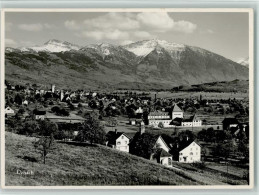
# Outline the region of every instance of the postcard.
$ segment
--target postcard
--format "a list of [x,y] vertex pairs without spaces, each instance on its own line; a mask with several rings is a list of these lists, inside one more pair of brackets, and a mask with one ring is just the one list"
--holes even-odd
[[253,47],[254,43],[253,20],[253,9],[248,8],[232,9],[194,9],[190,8],[148,9],[6,9],[2,9],[1,56],[1,174],[2,188],[9,189],[171,189],[251,189],[254,185],[254,120],[254,108]]

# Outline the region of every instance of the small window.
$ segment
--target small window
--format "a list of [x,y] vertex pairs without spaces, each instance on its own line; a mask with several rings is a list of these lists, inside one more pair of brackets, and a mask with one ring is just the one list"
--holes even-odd
[[125,141],[125,144],[127,144],[127,141]]
[[117,145],[120,145],[121,143],[122,142],[117,142]]
[[189,149],[192,151],[192,148]]
[[122,135],[121,139],[124,139],[124,136]]
[[190,155],[193,155],[192,151],[191,153],[190,151]]
[[180,155],[183,155],[183,153],[180,153]]

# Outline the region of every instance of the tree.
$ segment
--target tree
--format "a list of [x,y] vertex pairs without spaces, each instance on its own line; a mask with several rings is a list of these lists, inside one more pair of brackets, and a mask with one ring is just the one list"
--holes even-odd
[[164,124],[161,122],[159,122],[158,127],[162,129],[164,128]]
[[134,154],[135,155],[140,156],[144,158],[149,159],[151,154],[154,152],[154,145],[150,144],[153,143],[155,143],[156,139],[157,138],[153,135],[149,133],[145,133],[141,135],[138,133],[136,133],[130,145],[130,153]]
[[105,140],[105,136],[106,134],[104,128],[100,123],[98,119],[98,117],[96,113],[91,113],[87,118],[83,125],[82,129],[79,132],[77,139],[78,140],[82,142],[89,141],[91,144],[96,143],[103,144]]
[[55,141],[54,137],[56,134],[58,130],[58,128],[56,124],[45,120],[39,122],[39,132],[38,134],[40,137],[34,144],[35,149],[39,151],[40,152],[43,159],[44,165],[46,162],[46,157],[54,148],[54,141]]
[[20,127],[19,133],[25,135],[29,136],[33,136],[35,133],[36,135],[39,130],[39,124],[34,120],[30,120],[25,122],[23,127],[21,129]]
[[109,126],[115,127],[119,124],[118,123],[117,119],[113,117],[109,117],[109,118],[108,122]]
[[16,104],[17,103],[19,105],[21,105],[23,100],[22,101],[22,96],[18,93],[17,93],[14,100]]

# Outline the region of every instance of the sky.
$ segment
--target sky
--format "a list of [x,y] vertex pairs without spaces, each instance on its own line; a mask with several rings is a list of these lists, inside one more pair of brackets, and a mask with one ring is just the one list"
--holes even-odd
[[67,41],[82,46],[94,43],[108,43],[120,45],[142,40],[154,39],[165,40],[169,42],[186,44],[187,45],[200,47],[216,53],[235,61],[249,56],[249,20],[248,13],[212,12],[199,13],[197,12],[90,12],[19,12],[6,12],[5,19],[5,43],[7,47],[25,47],[29,46],[42,45],[50,39],[57,39],[63,41]]

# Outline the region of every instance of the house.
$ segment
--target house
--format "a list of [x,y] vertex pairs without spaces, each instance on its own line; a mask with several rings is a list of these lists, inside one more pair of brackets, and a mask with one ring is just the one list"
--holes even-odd
[[136,119],[133,118],[129,120],[130,125],[136,125]]
[[195,127],[199,127],[202,126],[202,122],[200,118],[196,116],[198,115],[194,114],[193,116],[187,118],[183,118],[182,123],[181,121],[181,126]]
[[143,114],[143,110],[140,106],[136,111],[135,109],[135,114],[137,118],[142,118]]
[[43,108],[39,109],[35,109],[33,112],[35,120],[44,120],[45,118],[46,113],[45,109],[41,109]]
[[26,100],[25,100],[21,103],[24,105],[28,105],[28,101]]
[[176,118],[183,118],[183,111],[176,105],[178,104],[175,104],[172,111],[172,120]]
[[183,140],[175,144],[173,148],[172,147],[172,152],[174,156],[174,159],[180,161],[178,162],[186,163],[190,163],[197,162],[201,161],[201,146],[197,141],[193,140],[189,140],[187,136],[186,140]]
[[129,152],[129,144],[130,138],[123,132],[117,132],[117,129],[114,130],[116,131],[109,131],[106,136],[107,138],[107,140],[106,145],[110,147],[121,151],[128,152]]
[[8,117],[16,115],[15,114],[14,110],[8,106],[5,108],[5,116]]
[[238,127],[239,123],[237,119],[235,118],[225,118],[222,122],[223,126],[223,130],[228,130],[233,127],[235,128]]

